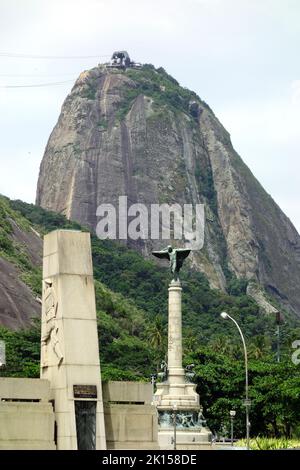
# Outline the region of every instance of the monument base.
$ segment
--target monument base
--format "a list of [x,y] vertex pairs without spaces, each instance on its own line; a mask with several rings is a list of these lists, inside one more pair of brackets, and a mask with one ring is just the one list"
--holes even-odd
[[[212,436],[211,432],[206,426],[206,422],[202,414],[202,409],[199,403],[199,396],[196,392],[196,385],[191,383],[170,384],[167,382],[163,383],[158,383],[156,392],[154,396],[154,401],[157,408],[159,425],[158,432],[158,442],[161,449],[168,450],[174,448],[174,434],[175,436],[174,422],[175,418],[174,413],[176,413],[176,448],[184,450],[192,449],[196,450],[201,449],[210,449]],[[173,409],[176,404],[176,410]]]
[[[192,383],[177,383],[171,384],[169,382],[157,383],[157,389],[154,396],[155,403],[158,409],[172,410],[175,402],[178,408],[182,410],[188,410],[195,409],[200,411],[199,396],[196,391],[196,385]],[[182,370],[183,374],[185,372]]]
[[[211,433],[208,428],[205,427],[200,430],[186,429],[180,429],[176,428],[176,449],[179,450],[211,450]],[[167,429],[159,428],[158,437],[158,442],[161,450],[169,450],[174,449],[174,429],[170,428]]]

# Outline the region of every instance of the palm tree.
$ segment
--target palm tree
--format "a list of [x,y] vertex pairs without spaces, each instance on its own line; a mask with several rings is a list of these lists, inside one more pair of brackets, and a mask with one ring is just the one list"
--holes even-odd
[[146,330],[146,336],[148,341],[151,346],[160,352],[164,349],[165,345],[166,345],[167,333],[166,325],[162,316],[160,315],[156,315],[149,325]]
[[258,336],[254,337],[250,344],[248,349],[249,355],[250,358],[257,359],[261,359],[265,356],[270,352],[270,339],[262,335]]
[[199,346],[199,342],[197,338],[194,333],[194,330],[188,328],[183,331],[183,348],[185,353],[190,353],[196,350]]
[[221,354],[225,354],[231,353],[232,345],[231,341],[225,336],[221,335],[223,336],[218,336],[211,340],[209,344],[210,348],[215,352]]

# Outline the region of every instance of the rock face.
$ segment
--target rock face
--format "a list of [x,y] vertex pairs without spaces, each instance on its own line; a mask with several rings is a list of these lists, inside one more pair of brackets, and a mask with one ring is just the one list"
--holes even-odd
[[0,257],[0,324],[14,330],[26,327],[30,324],[32,318],[39,316],[41,307],[35,299],[31,291],[25,283],[21,280],[19,270],[10,262]]
[[[118,196],[127,195],[129,205],[139,202],[145,204],[204,203],[206,216],[204,249],[192,255],[192,265],[207,275],[212,287],[226,289],[226,283],[231,274],[257,282],[291,311],[300,315],[300,297],[297,291],[300,281],[300,237],[291,223],[272,199],[264,190],[232,147],[230,136],[207,105],[194,93],[180,87],[176,81],[163,70],[148,65],[136,70],[116,71],[100,66],[81,74],[63,105],[60,117],[49,139],[40,169],[36,202],[44,208],[59,212],[95,230],[97,223],[97,207],[104,202],[118,206]],[[129,240],[130,244],[148,256],[152,248],[160,248],[169,241]]]
[[19,215],[14,219],[16,213],[10,209],[7,202],[0,195],[0,324],[14,330],[27,327],[29,326],[33,318],[40,316],[41,306],[36,294],[32,290],[26,283],[26,277],[41,265],[42,247],[42,240],[38,233]]

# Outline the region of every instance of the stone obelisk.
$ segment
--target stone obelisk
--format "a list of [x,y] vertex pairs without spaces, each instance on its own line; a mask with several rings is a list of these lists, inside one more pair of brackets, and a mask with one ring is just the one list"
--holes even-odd
[[57,230],[45,236],[44,241],[42,325],[41,346],[41,378],[49,380],[54,407],[57,430],[57,450],[80,449],[106,449],[99,353],[99,349],[92,264],[90,238],[90,234],[77,231]]

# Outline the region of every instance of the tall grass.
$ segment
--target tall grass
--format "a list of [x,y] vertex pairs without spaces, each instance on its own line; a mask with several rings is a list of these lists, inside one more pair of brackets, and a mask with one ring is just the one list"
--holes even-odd
[[[295,439],[277,438],[272,438],[260,436],[262,437],[257,437],[250,440],[250,450],[272,450],[287,449],[299,447],[300,449],[300,441]],[[234,446],[242,447],[246,447],[246,440],[242,439],[237,442]]]

